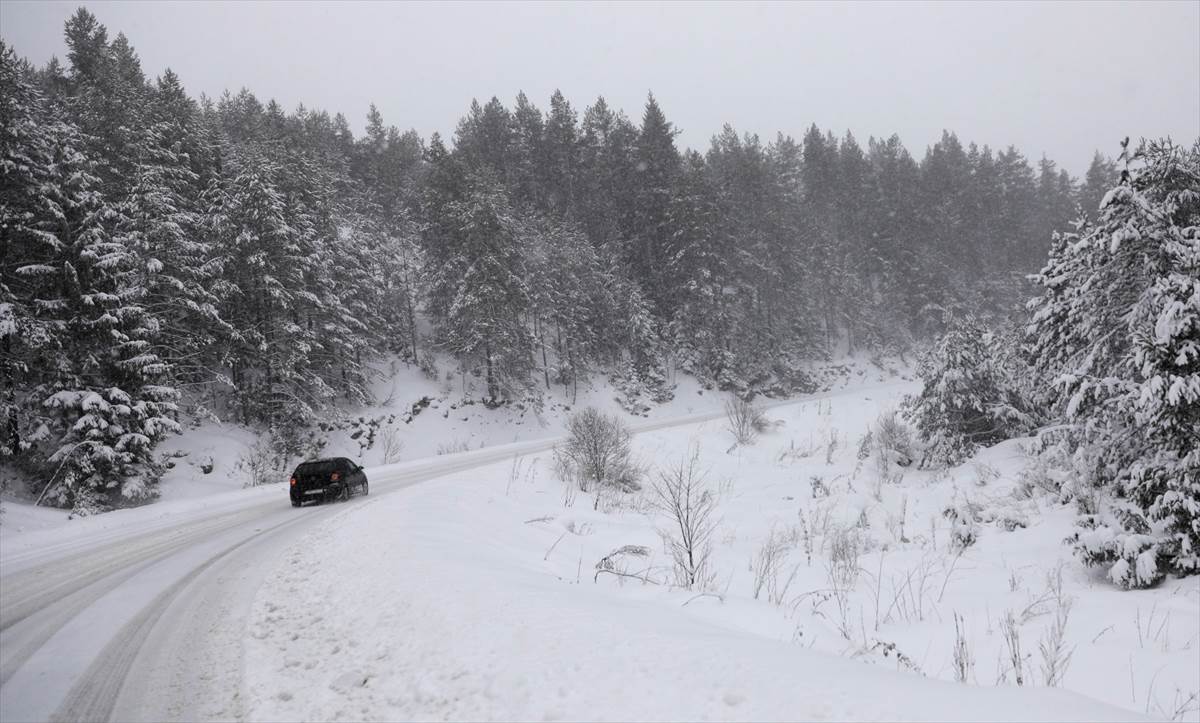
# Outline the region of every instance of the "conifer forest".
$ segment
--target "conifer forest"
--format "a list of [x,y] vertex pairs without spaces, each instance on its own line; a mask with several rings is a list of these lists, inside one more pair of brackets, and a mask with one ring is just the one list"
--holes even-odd
[[[549,566],[560,534],[581,550],[597,526],[611,543],[549,570],[558,581],[662,590],[676,611],[726,604],[747,574],[743,592],[785,611],[791,641],[839,640],[841,655],[962,682],[999,681],[1024,686],[1040,654],[1047,688],[1060,685],[1070,656],[1063,637],[1071,602],[1050,571],[1046,607],[1008,617],[977,674],[966,624],[948,603],[982,535],[1037,527],[1028,509],[1068,516],[1047,548],[1075,562],[1076,582],[1133,595],[1176,583],[1186,604],[1200,572],[1200,127],[1193,137],[1097,137],[1098,151],[1082,176],[1030,148],[987,146],[948,128],[926,148],[895,135],[862,138],[840,128],[711,127],[708,146],[687,147],[671,106],[649,91],[640,107],[619,108],[587,87],[564,87],[548,97],[464,97],[454,132],[422,134],[376,108],[283,107],[268,88],[232,88],[214,97],[190,91],[188,78],[142,66],[136,41],[82,6],[65,23],[66,56],[35,64],[0,39],[0,478],[10,535],[20,505],[63,509],[73,521],[166,502],[164,479],[211,430],[257,441],[256,454],[204,463],[251,485],[286,482],[290,470],[343,432],[378,490],[426,433],[387,431],[458,422],[500,425],[487,442],[517,443],[505,420],[535,420],[567,439],[541,467],[503,456],[508,482],[479,497],[514,506],[523,488],[561,477],[547,508],[582,510],[529,546]],[[775,446],[762,470],[805,465],[798,492],[773,490],[756,511],[843,498],[862,501],[843,526],[801,510],[771,527],[762,545],[722,563],[721,549],[740,549],[730,507],[750,472],[723,471],[761,439]],[[818,401],[866,367],[909,382],[895,408],[812,432],[769,412],[790,399],[816,399],[818,419],[841,419]],[[692,440],[675,467],[631,443],[660,412],[723,414],[730,425],[711,445]],[[364,717],[541,718],[542,708],[396,708],[400,693],[363,704]],[[940,671],[887,625],[931,620],[954,620]],[[881,556],[945,548],[927,587],[901,589]],[[1195,721],[1200,686],[1180,687],[1173,704],[1138,677],[1136,711]],[[267,692],[238,719],[358,718]],[[708,709],[658,708],[635,695],[629,708],[565,707],[565,716],[708,717]],[[674,521],[632,546],[602,524],[632,510]],[[1013,647],[1022,627],[1055,619],[1041,653]],[[1104,720],[1105,711],[1058,706],[1051,696],[1027,710]],[[522,535],[555,518],[534,505],[511,514]],[[62,708],[57,717],[121,716],[120,697],[113,708]],[[791,708],[742,708],[732,717],[804,717]],[[976,477],[927,510],[932,487]],[[482,447],[444,433],[438,456]],[[912,708],[916,717],[958,717],[957,709]],[[374,674],[365,668],[351,696],[369,696]],[[1010,497],[985,499],[997,479],[1015,485]],[[995,610],[974,613],[991,637]],[[698,492],[709,462],[715,492]],[[875,604],[852,601],[870,583]],[[814,566],[825,580],[800,590]],[[847,707],[834,717],[877,714]],[[1177,634],[1177,654],[1196,648]]]

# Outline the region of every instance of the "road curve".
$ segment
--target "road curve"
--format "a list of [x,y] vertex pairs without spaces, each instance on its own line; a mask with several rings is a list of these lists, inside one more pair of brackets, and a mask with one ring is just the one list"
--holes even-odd
[[[284,493],[267,502],[256,496],[244,505],[116,532],[107,532],[39,549],[0,554],[0,720],[9,723],[55,720],[88,721],[240,720],[243,643],[251,604],[266,575],[283,563],[288,548],[319,523],[331,517],[347,515],[378,497],[423,481],[553,448],[560,438],[549,438],[367,469],[372,494],[343,503],[293,509]],[[636,433],[706,421],[724,416],[721,411],[632,425]],[[792,404],[839,394],[830,392],[770,404]]]

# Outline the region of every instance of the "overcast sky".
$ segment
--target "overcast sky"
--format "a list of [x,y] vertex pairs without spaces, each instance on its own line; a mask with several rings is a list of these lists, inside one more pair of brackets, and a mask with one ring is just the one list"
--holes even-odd
[[[1129,3],[792,4],[591,4],[227,2],[86,2],[111,34],[126,33],[151,77],[171,66],[195,96],[248,87],[264,101],[273,97],[290,110],[299,103],[345,114],[359,133],[369,102],[376,102],[388,123],[449,136],[471,99],[498,96],[509,106],[520,89],[544,109],[556,87],[581,111],[599,94],[638,121],[649,89],[681,132],[679,144],[704,149],[724,122],[769,139],[779,130],[797,137],[813,122],[840,135],[850,129],[865,147],[867,137],[898,134],[918,159],[947,127],[962,139],[1001,148],[1013,143],[1034,161],[1045,153],[1079,176],[1096,148],[1114,156],[1122,136],[1169,136],[1188,143],[1200,135],[1200,2]],[[22,55],[39,64],[55,53],[65,60],[62,24],[79,3],[0,1],[0,35]]]

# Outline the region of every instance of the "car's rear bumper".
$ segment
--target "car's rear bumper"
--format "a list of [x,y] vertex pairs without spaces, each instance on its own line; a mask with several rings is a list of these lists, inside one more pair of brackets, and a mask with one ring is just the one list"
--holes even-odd
[[327,496],[334,495],[340,491],[340,487],[336,486],[327,486],[323,487],[307,487],[300,489],[294,488],[290,491],[290,495],[293,500],[305,500],[318,499]]

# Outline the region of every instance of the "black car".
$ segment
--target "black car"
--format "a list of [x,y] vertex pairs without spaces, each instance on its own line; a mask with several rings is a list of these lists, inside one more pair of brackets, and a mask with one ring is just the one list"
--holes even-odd
[[338,457],[307,461],[297,467],[290,479],[290,498],[293,506],[298,507],[307,501],[327,501],[333,499],[347,499],[358,491],[364,495],[368,494],[368,481],[363,468],[347,458]]

